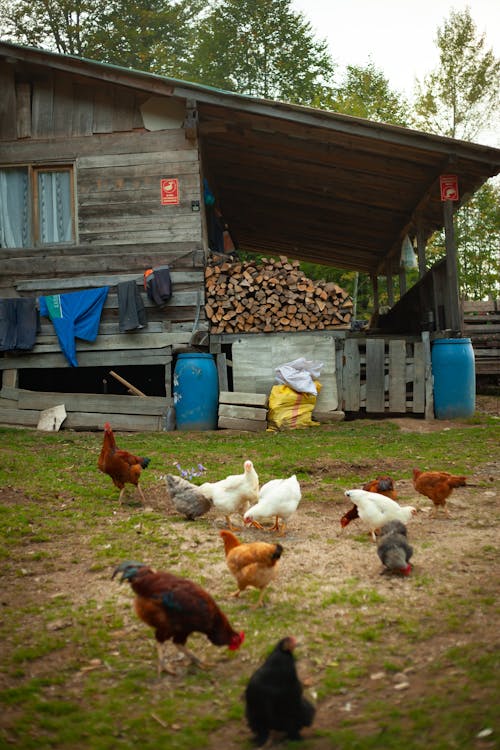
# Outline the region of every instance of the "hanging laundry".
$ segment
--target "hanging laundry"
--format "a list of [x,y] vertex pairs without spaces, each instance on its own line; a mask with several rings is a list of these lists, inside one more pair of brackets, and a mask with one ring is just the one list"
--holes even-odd
[[117,287],[118,297],[119,319],[119,331],[122,332],[132,331],[143,328],[147,326],[147,320],[145,306],[141,295],[134,280],[119,283]]
[[6,298],[0,300],[0,351],[31,350],[35,344],[36,336],[40,329],[39,313],[37,309],[35,298]]
[[48,295],[40,297],[40,314],[50,318],[54,326],[59,342],[62,351],[71,366],[77,366],[75,337],[90,342],[96,341],[102,310],[109,291],[109,286],[63,294]]
[[172,295],[172,283],[169,266],[163,265],[148,269],[144,273],[144,285],[149,299],[160,307],[169,301]]

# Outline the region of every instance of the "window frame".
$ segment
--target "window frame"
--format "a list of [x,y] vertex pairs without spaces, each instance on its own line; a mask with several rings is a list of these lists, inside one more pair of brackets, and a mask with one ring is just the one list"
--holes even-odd
[[[29,224],[28,231],[31,243],[26,247],[41,248],[56,246],[71,246],[77,244],[77,223],[75,177],[76,173],[75,164],[70,162],[57,163],[53,162],[33,162],[17,164],[0,164],[0,170],[26,169],[28,182],[28,220]],[[60,242],[43,242],[42,238],[39,205],[39,173],[56,172],[69,173],[69,203],[71,215],[71,239]]]

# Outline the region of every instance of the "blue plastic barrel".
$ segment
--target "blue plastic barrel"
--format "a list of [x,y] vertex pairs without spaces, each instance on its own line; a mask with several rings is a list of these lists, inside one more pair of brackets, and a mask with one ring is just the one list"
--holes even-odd
[[475,410],[475,366],[473,349],[470,338],[452,339],[437,339],[433,342],[431,358],[434,381],[434,410],[436,418],[441,419],[466,418],[472,416]]
[[213,355],[206,353],[191,352],[179,354],[174,368],[173,391],[177,429],[187,431],[217,430],[218,414],[218,375]]

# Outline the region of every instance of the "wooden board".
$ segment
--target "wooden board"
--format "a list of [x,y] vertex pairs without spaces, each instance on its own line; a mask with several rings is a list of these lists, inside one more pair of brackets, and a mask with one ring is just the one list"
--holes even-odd
[[222,391],[219,394],[219,404],[230,404],[251,406],[260,407],[267,407],[268,399],[267,394],[255,393],[234,392]]
[[70,393],[39,392],[23,390],[19,390],[18,401],[18,409],[36,409],[43,410],[64,403],[67,412],[92,412],[104,414],[115,413],[135,415],[139,414],[161,416],[173,402],[172,397],[149,397],[145,398],[129,395]]
[[267,408],[262,408],[247,406],[241,406],[230,404],[219,404],[219,416],[236,418],[241,419],[248,419],[260,421],[267,421]]
[[263,421],[250,420],[227,417],[219,417],[218,424],[219,429],[230,429],[256,432],[265,431],[267,428],[267,422]]
[[366,344],[366,408],[367,412],[379,413],[384,411],[385,407],[385,373],[384,369],[385,357],[385,343],[383,339],[367,339]]
[[389,341],[389,411],[397,413],[406,411],[406,341],[399,339]]
[[412,411],[415,413],[421,413],[425,412],[425,390],[426,386],[425,382],[426,370],[426,356],[423,342],[416,342],[414,345],[414,369],[413,392],[413,400]]
[[[97,367],[102,366],[114,368],[120,365],[166,365],[172,362],[172,347],[150,350],[138,349],[85,352],[80,352],[77,345],[77,359],[79,367]],[[71,367],[62,353],[49,353],[44,354],[11,356],[0,358],[0,370],[5,369],[61,368]]]
[[360,408],[360,357],[358,340],[347,338],[344,343],[344,359],[343,376],[344,410],[358,412]]

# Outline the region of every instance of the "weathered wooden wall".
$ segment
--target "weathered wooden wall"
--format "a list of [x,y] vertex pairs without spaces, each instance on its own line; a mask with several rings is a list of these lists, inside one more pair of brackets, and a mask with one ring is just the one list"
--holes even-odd
[[[141,108],[148,95],[103,81],[88,81],[78,76],[28,68],[21,70],[7,64],[0,66],[0,87],[5,106],[0,107],[0,166],[35,165],[73,165],[76,202],[76,243],[24,248],[0,248],[0,297],[36,297],[110,285],[110,291],[102,315],[98,338],[94,344],[76,342],[79,367],[141,365],[165,366],[166,397],[170,396],[170,370],[174,348],[185,348],[192,340],[192,335],[208,329],[204,307],[204,278],[205,252],[198,143],[187,138],[181,123],[150,132],[144,126]],[[0,370],[68,367],[49,320],[42,317],[42,328],[34,349],[28,353],[5,353],[0,358]],[[148,326],[138,332],[119,333],[117,283],[135,279],[146,304]],[[173,297],[162,308],[149,302],[143,288],[143,272],[152,266],[169,264],[173,282]],[[179,205],[160,205],[160,180],[173,177],[179,179]],[[185,102],[176,102],[176,111],[184,111]]]
[[476,376],[500,376],[500,299],[491,299],[486,301],[462,301],[462,332],[464,336],[470,338],[473,347],[475,359],[475,370]]

